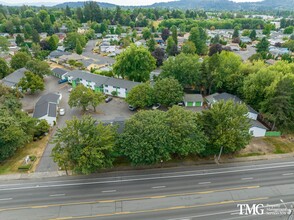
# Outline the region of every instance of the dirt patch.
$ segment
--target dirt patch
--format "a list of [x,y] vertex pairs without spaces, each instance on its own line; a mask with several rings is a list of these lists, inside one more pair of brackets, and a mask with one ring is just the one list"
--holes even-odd
[[281,154],[294,152],[294,139],[292,135],[286,135],[288,136],[276,137],[267,137],[265,138],[265,142],[269,144],[272,144],[274,147],[273,153],[276,154]]
[[275,148],[273,144],[269,142],[266,141],[265,138],[252,138],[249,145],[245,146],[247,147],[243,149],[239,152],[239,155],[252,155],[256,154],[257,155],[261,155],[272,154]]

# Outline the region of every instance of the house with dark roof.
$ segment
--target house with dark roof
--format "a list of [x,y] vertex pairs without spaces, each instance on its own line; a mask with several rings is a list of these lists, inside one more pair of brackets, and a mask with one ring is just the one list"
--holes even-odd
[[48,124],[52,126],[56,123],[57,113],[59,103],[62,98],[62,95],[59,93],[48,93],[48,94],[41,96],[37,103],[36,102],[35,108],[33,114],[33,118],[44,119],[48,122]]
[[67,73],[68,82],[71,83],[73,88],[75,88],[78,84],[82,84],[87,87],[93,89],[93,90],[102,92],[108,95],[112,95],[115,93],[118,97],[125,98],[130,90],[135,86],[141,83],[137,82],[136,82],[110,77],[95,74],[85,71],[78,70],[74,70]]
[[203,106],[203,98],[201,94],[184,94],[184,100],[185,106],[190,107],[199,107]]
[[65,79],[66,77],[67,72],[69,71],[62,68],[55,68],[53,69],[52,70],[52,75],[53,75],[58,78],[61,79]]
[[[251,106],[247,105],[246,105],[248,109],[247,117],[250,119],[251,126],[249,130],[250,134],[255,137],[260,137],[265,136],[265,134],[267,130],[268,129],[257,120],[258,114],[258,112],[254,110]],[[229,100],[233,100],[235,104],[242,104],[243,102],[240,98],[234,95],[227,93],[223,92],[225,93],[215,93],[206,97],[205,98],[206,101],[209,107],[213,107],[213,104],[216,103],[221,100],[224,100],[225,102]]]
[[18,83],[19,83],[20,79],[24,77],[25,76],[24,74],[27,70],[26,68],[22,68],[17,70],[5,77],[1,80],[3,84],[7,86],[12,88],[16,88]]

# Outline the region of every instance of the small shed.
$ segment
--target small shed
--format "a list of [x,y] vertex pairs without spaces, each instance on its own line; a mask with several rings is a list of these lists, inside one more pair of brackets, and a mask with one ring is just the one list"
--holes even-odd
[[53,69],[52,70],[52,75],[53,75],[58,78],[61,79],[65,79],[65,76],[68,71],[64,69],[60,68],[55,68]]
[[201,94],[185,94],[184,97],[185,106],[190,107],[199,107],[203,106],[203,98]]
[[266,133],[267,129],[262,123],[256,120],[252,120],[251,118],[250,122],[251,126],[249,130],[249,133],[254,137],[264,137]]

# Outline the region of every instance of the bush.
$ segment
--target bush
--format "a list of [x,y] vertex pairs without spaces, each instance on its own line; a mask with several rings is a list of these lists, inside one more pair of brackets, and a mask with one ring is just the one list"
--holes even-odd
[[35,161],[36,160],[36,156],[34,155],[30,155],[29,157],[30,161]]
[[113,91],[110,93],[114,96],[117,96],[118,94],[118,92],[117,91]]
[[30,169],[32,164],[24,164],[26,165],[22,165],[18,167],[18,170],[25,171]]

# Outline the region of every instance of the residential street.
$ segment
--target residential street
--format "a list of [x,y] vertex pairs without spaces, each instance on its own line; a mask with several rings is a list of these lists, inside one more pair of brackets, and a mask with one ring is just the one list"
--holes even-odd
[[293,171],[294,163],[291,158],[287,160],[262,161],[234,164],[197,166],[197,167],[134,171],[122,173],[109,173],[91,176],[73,177],[75,176],[37,180],[33,179],[3,182],[0,186],[0,219],[50,219],[85,219],[89,218],[98,219],[240,219],[287,219],[286,215],[266,216],[240,216],[237,204],[280,204],[282,199],[286,206],[290,207],[290,202],[294,201],[293,179],[294,175]]

